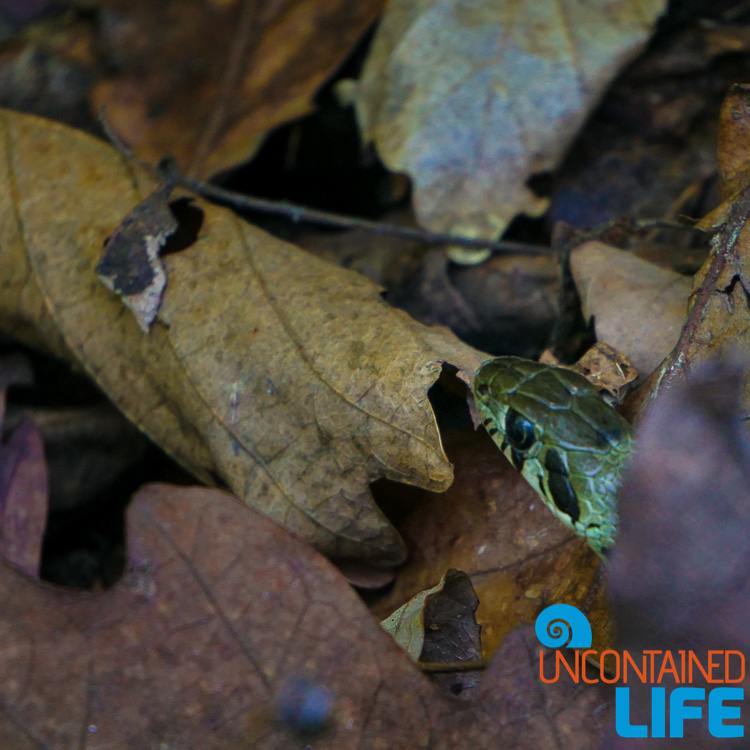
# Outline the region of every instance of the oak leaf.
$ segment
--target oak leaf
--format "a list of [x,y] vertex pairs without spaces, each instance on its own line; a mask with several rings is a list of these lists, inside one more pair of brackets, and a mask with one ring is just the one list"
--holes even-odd
[[37,118],[6,112],[0,118],[5,147],[0,159],[0,324],[10,333],[79,362],[131,420],[205,483],[220,483],[330,555],[393,564],[403,561],[404,544],[374,503],[367,483],[385,477],[441,491],[451,483],[452,475],[427,396],[445,361],[472,372],[484,357],[444,330],[425,327],[389,306],[380,298],[380,289],[361,276],[321,261],[251,226],[224,209],[197,202],[205,217],[195,243],[163,259],[169,281],[156,322],[147,336],[115,295],[101,285],[95,270],[105,240],[128,212],[156,188],[154,178],[127,165],[113,149],[94,138]]
[[581,298],[584,318],[595,326],[597,339],[610,345],[627,356],[640,373],[647,376],[659,365],[677,343],[685,319],[691,287],[691,279],[672,271],[659,267],[630,253],[597,241],[590,241],[575,249],[570,259],[572,273]]
[[[316,718],[321,732],[313,740],[316,750],[362,750],[375,748],[453,750],[498,747],[528,750],[554,746],[571,750],[596,750],[610,717],[609,701],[601,687],[561,681],[550,686],[539,682],[538,642],[528,630],[513,633],[487,672],[474,704],[460,704],[445,697],[381,628],[331,563],[276,525],[220,491],[151,485],[141,491],[128,509],[128,573],[113,589],[94,595],[37,583],[0,562],[0,674],[0,746],[5,750],[25,750],[41,746],[56,750],[78,747],[178,748],[286,750],[312,743],[300,730]],[[312,700],[306,706],[298,699],[301,690]]]

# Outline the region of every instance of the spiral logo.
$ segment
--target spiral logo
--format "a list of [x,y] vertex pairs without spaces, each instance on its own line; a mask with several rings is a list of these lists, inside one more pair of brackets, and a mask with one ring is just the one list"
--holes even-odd
[[539,614],[535,623],[535,631],[538,639],[545,646],[552,648],[568,647],[573,648],[590,648],[592,643],[592,630],[587,618],[577,607],[560,603],[548,607]]

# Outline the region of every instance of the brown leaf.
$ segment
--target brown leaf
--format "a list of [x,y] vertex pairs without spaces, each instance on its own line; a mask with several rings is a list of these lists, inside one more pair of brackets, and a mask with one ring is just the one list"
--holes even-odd
[[224,494],[211,490],[150,486],[141,492],[129,510],[129,571],[125,579],[104,594],[90,595],[36,583],[0,564],[0,673],[8,677],[0,682],[0,747],[15,750],[44,746],[54,750],[73,747],[147,747],[285,750],[310,743],[296,729],[316,718],[323,729],[314,741],[315,750],[369,748],[454,750],[505,747],[521,750],[551,746],[538,738],[561,737],[557,747],[584,750],[597,746],[608,712],[593,711],[605,702],[597,686],[538,685],[537,647],[528,636],[511,639],[492,667],[478,707],[446,700],[379,626],[330,563],[280,528]]
[[743,84],[735,84],[727,94],[721,109],[719,125],[718,150],[720,184],[723,198],[729,198],[748,183],[750,176],[750,151],[748,147],[748,136],[750,132],[750,112],[747,105],[750,100],[750,86]]
[[165,178],[159,187],[135,207],[121,222],[106,243],[104,251],[96,269],[102,282],[121,297],[123,301],[133,312],[142,330],[147,334],[159,310],[167,280],[159,252],[169,238],[180,225],[169,209],[168,200],[175,185],[176,174]]
[[37,427],[29,420],[24,420],[13,432],[8,440],[0,444],[0,556],[33,577],[38,575],[41,558],[43,533],[46,524],[48,491],[47,470],[44,454],[43,439]]
[[155,187],[145,174],[131,171],[114,150],[93,138],[32,117],[5,112],[1,125],[8,146],[0,163],[0,246],[0,322],[7,330],[80,362],[127,416],[207,484],[222,481],[237,494],[334,557],[368,558],[383,565],[401,562],[405,553],[401,540],[371,499],[368,483],[381,476],[442,491],[451,482],[451,467],[444,454],[427,394],[445,360],[470,373],[485,356],[461,344],[445,330],[424,327],[382,302],[380,289],[358,275],[327,264],[246,224],[228,211],[197,202],[205,216],[198,238],[191,246],[164,259],[170,282],[156,323],[145,337],[132,316],[123,314],[122,303],[99,283],[95,268],[104,241],[121,219]]
[[[660,396],[649,410],[637,433],[637,451],[623,481],[620,532],[608,571],[622,647],[632,652],[648,649],[693,650],[703,664],[708,650],[737,650],[747,654],[750,648],[747,623],[750,619],[750,510],[747,487],[750,481],[750,444],[739,404],[744,368],[722,361],[698,370],[694,379],[679,381]],[[689,747],[693,748],[746,747],[747,739],[736,741],[711,737],[705,722],[686,721],[686,739],[678,740],[638,741],[638,747]],[[631,699],[633,724],[649,723],[650,697],[635,693]],[[696,671],[695,687],[707,687]],[[620,740],[616,748],[636,747]],[[750,688],[750,678],[736,686]],[[691,725],[696,734],[687,735]]]
[[316,91],[343,61],[365,30],[377,19],[385,0],[368,0],[352,3],[342,0],[286,0],[263,4],[250,0],[203,0],[187,3],[177,0],[154,3],[149,0],[110,0],[106,3],[103,47],[119,74],[98,84],[93,96],[94,110],[104,109],[113,128],[144,158],[154,164],[167,154],[175,156],[182,170],[196,176],[208,176],[249,159],[265,135],[274,127],[307,114]]
[[47,506],[47,471],[42,436],[32,420],[23,420],[6,439],[2,439],[5,393],[9,385],[28,385],[31,381],[30,365],[25,358],[8,356],[0,359],[0,556],[32,577],[37,577],[41,558],[42,538],[46,522]]
[[657,367],[677,343],[686,315],[691,285],[689,278],[647,262],[630,253],[599,242],[588,242],[573,251],[571,255],[571,270],[580,294],[584,317],[588,320],[593,318],[598,341],[603,341],[625,354],[643,375],[648,375]]
[[392,591],[376,608],[378,616],[387,615],[415,594],[433,584],[447,568],[458,568],[469,575],[480,602],[476,617],[482,628],[482,646],[486,658],[490,658],[507,635],[520,624],[532,624],[541,610],[551,604],[563,601],[575,604],[587,611],[594,630],[596,643],[611,642],[608,617],[597,575],[598,559],[585,542],[564,528],[544,505],[537,494],[499,451],[484,432],[460,431],[446,436],[448,451],[456,467],[456,479],[448,491],[438,496],[406,488],[393,488],[392,492],[418,500],[418,505],[399,525],[410,550],[410,559],[399,573]]
[[379,623],[409,655],[412,660],[439,663],[481,659],[481,644],[479,630],[474,617],[478,601],[469,577],[462,571],[450,569],[434,587],[417,594],[395,612]]
[[647,40],[652,26],[666,4],[661,0],[606,0],[596,3],[547,1],[443,3],[432,0],[398,0],[391,2],[380,25],[363,74],[357,100],[357,112],[365,138],[374,141],[383,160],[394,171],[408,172],[415,184],[415,207],[421,223],[430,229],[490,238],[500,235],[514,216],[522,212],[537,216],[547,206],[525,184],[532,174],[552,169],[562,160],[565,150],[614,75]]
[[462,662],[482,663],[481,628],[474,617],[479,602],[469,577],[462,571],[450,569],[444,577],[444,586],[439,593],[426,599],[424,615],[424,642],[420,658],[421,662],[435,665],[439,671],[431,673],[433,680],[451,694],[469,700],[473,691],[480,682],[481,674],[478,670],[462,671],[456,670],[450,673],[439,672],[440,665],[449,664],[455,668]]

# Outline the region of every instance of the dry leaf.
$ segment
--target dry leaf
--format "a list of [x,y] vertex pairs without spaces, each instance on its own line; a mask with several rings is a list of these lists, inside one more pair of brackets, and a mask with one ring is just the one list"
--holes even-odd
[[653,25],[666,4],[663,0],[609,0],[560,2],[531,0],[525,2],[409,0],[394,0],[389,5],[370,52],[357,97],[357,112],[365,138],[374,142],[388,168],[410,174],[414,182],[416,210],[421,223],[432,230],[491,238],[501,234],[517,213],[539,214],[546,206],[525,184],[532,174],[552,169],[560,162],[570,142],[613,77],[647,40]]
[[470,372],[485,358],[444,330],[424,327],[382,301],[379,288],[357,274],[320,261],[256,229],[224,209],[196,202],[206,216],[195,244],[163,259],[170,279],[158,319],[146,336],[118,298],[100,284],[95,269],[105,239],[133,207],[155,188],[152,180],[128,167],[114,150],[93,138],[36,118],[5,112],[0,123],[7,145],[0,164],[0,322],[9,332],[79,361],[120,409],[175,458],[209,484],[222,481],[247,502],[281,522],[333,557],[367,558],[384,565],[403,561],[404,544],[371,499],[368,483],[382,476],[440,491],[449,486],[452,474],[426,394],[446,360]]
[[748,148],[748,136],[750,132],[750,112],[747,107],[750,96],[750,87],[746,84],[735,84],[728,93],[722,105],[719,125],[718,148],[719,173],[722,198],[728,199],[750,182],[750,152]]
[[105,3],[102,47],[119,75],[99,83],[92,98],[95,112],[103,108],[113,128],[144,158],[154,164],[166,155],[174,155],[183,171],[205,177],[248,160],[270,129],[308,113],[317,90],[349,54],[359,38],[379,16],[385,0],[282,0],[266,4],[250,0],[192,1],[109,0]]
[[[312,745],[318,750],[413,749],[468,750],[496,747],[537,750],[559,736],[564,750],[596,750],[610,715],[606,695],[599,685],[540,684],[537,643],[530,633],[513,634],[490,668],[475,706],[448,701],[384,632],[331,564],[275,524],[218,491],[153,486],[143,489],[128,511],[129,566],[127,576],[109,592],[93,595],[39,584],[0,563],[0,674],[0,746],[5,750],[119,747],[285,750]],[[311,723],[323,730],[313,740],[298,731]]]
[[677,343],[685,319],[692,282],[689,278],[656,266],[629,253],[598,242],[587,242],[571,253],[571,270],[581,298],[584,317],[588,320],[593,318],[597,339],[605,342],[624,354],[643,375],[648,375],[657,367]]
[[443,576],[437,585],[431,588],[418,593],[389,616],[381,621],[381,626],[404,650],[414,662],[418,661],[420,657],[424,643],[424,611],[426,602],[429,597],[442,591],[445,583],[445,576]]
[[[424,618],[424,642],[420,659],[423,669],[430,665],[432,679],[443,687],[450,695],[459,696],[464,700],[473,700],[473,694],[481,679],[481,671],[475,668],[459,671],[462,663],[471,662],[474,667],[478,664],[483,664],[482,655],[481,628],[476,620],[475,615],[479,602],[469,577],[464,572],[451,569],[445,574],[443,590],[436,595],[429,597],[425,605]],[[453,671],[449,671],[443,665],[450,665]]]
[[22,420],[6,438],[2,439],[4,425],[5,391],[9,385],[29,385],[32,378],[30,366],[26,358],[7,356],[0,359],[0,558],[4,559],[33,577],[38,576],[42,547],[42,538],[46,523],[47,511],[47,470],[42,437],[36,425],[29,419]]
[[171,193],[175,186],[176,174],[165,177],[161,185],[133,209],[121,222],[107,241],[102,257],[96,269],[102,282],[121,297],[125,305],[131,309],[142,330],[147,334],[158,313],[167,279],[159,253],[169,237],[178,229],[179,223],[170,210],[168,202]]
[[[464,572],[450,569],[435,586],[412,597],[409,601],[380,623],[383,627],[407,653],[413,661],[448,662],[477,658],[481,658],[481,643],[479,637],[479,630],[473,617],[478,602],[469,578]],[[468,654],[466,649],[459,650],[459,644],[462,640],[461,635],[471,630],[468,639],[476,651]],[[463,613],[451,611],[449,616],[443,615],[452,603],[462,602]],[[441,628],[435,621],[442,618],[443,631],[438,642],[435,631]],[[423,648],[428,640],[431,653],[423,656]],[[447,643],[447,648],[440,647]]]

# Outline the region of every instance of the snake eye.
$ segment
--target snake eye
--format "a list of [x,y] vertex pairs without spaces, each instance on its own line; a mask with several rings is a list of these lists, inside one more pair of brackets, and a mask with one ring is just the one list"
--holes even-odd
[[512,447],[519,451],[524,451],[529,449],[534,443],[536,439],[532,423],[513,409],[509,408],[507,413],[505,423],[505,432],[508,440]]

